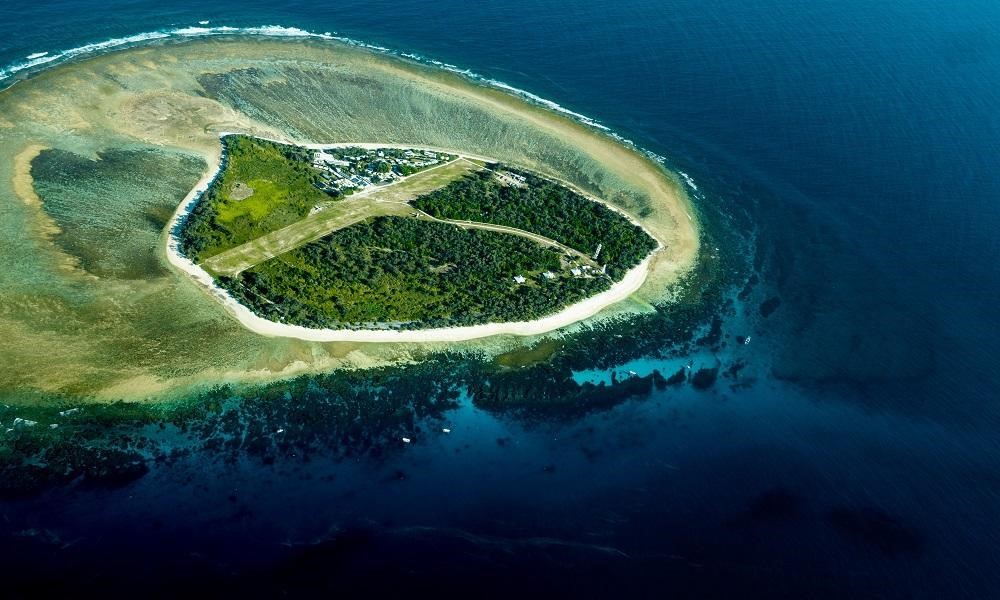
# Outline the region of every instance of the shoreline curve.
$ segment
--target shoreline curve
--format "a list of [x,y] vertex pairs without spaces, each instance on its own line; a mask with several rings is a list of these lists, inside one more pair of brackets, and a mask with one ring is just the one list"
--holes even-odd
[[[592,317],[611,305],[625,300],[641,288],[647,277],[651,262],[664,247],[663,242],[621,209],[587,194],[588,200],[597,202],[621,214],[640,227],[657,242],[658,246],[609,289],[568,306],[557,312],[535,320],[497,323],[452,327],[405,330],[373,329],[317,329],[271,321],[256,314],[217,285],[210,274],[180,252],[179,241],[174,234],[181,219],[191,211],[208,187],[220,173],[222,166],[222,144],[218,153],[213,156],[208,170],[179,204],[165,228],[165,247],[168,263],[188,276],[216,301],[245,328],[257,334],[269,337],[283,337],[315,342],[460,342],[502,335],[529,336],[545,334],[577,323]],[[262,138],[270,141],[293,144],[310,149],[326,149],[340,147],[411,147],[400,144],[355,143],[317,144],[302,144],[285,140]],[[442,148],[427,148],[467,157],[490,160],[494,159]],[[228,135],[236,135],[238,132],[219,132],[220,140]]]

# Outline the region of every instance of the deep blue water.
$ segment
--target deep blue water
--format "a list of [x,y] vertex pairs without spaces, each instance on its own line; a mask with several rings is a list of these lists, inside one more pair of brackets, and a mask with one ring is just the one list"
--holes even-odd
[[[9,509],[35,526],[89,539],[119,560],[133,555],[229,557],[234,565],[276,560],[281,542],[304,543],[361,523],[378,523],[385,536],[360,542],[351,569],[392,574],[408,568],[433,575],[445,594],[458,577],[447,565],[540,589],[575,577],[585,593],[609,594],[622,585],[633,595],[991,597],[1000,576],[1000,438],[998,434],[1000,253],[1000,3],[988,0],[859,2],[675,0],[455,2],[239,2],[187,3],[174,0],[15,2],[0,6],[0,66],[30,55],[209,19],[212,25],[250,26],[276,24],[342,35],[438,59],[514,85],[597,119],[694,176],[706,205],[751,215],[761,254],[770,258],[767,282],[782,299],[775,326],[758,327],[744,352],[756,381],[746,388],[661,393],[580,419],[527,426],[465,406],[446,417],[452,433],[425,439],[391,460],[348,464],[320,459],[279,469],[182,463],[150,474],[123,491],[52,494],[32,510]],[[620,368],[644,374],[656,366],[639,361]],[[424,531],[449,532],[428,541]]]

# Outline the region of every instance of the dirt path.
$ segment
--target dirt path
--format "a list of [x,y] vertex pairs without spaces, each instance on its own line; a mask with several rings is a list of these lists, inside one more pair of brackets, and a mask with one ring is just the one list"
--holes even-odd
[[582,261],[582,262],[599,270],[600,266],[593,259],[579,251],[557,241],[535,233],[513,227],[488,223],[459,220],[443,219],[437,218],[421,210],[411,207],[413,211],[419,213],[421,219],[454,225],[466,229],[478,229],[514,235],[525,238],[544,246],[554,246]]

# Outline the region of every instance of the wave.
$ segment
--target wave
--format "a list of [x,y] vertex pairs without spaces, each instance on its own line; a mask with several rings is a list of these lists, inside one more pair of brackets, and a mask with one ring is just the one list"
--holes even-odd
[[201,21],[197,27],[186,27],[148,32],[92,43],[53,53],[47,51],[30,54],[25,61],[11,64],[0,68],[0,84],[19,73],[58,61],[60,62],[87,55],[94,54],[153,41],[174,38],[211,36],[216,35],[257,35],[271,37],[287,37],[337,39],[329,33],[317,34],[293,27],[285,27],[276,25],[244,28],[227,26],[205,27],[208,21]]
[[695,182],[691,176],[684,172],[678,170],[677,172],[684,180],[694,191],[699,190]]
[[[334,41],[380,53],[404,58],[461,75],[482,84],[511,93],[527,101],[564,115],[584,125],[602,132],[619,142],[636,150],[662,165],[666,165],[666,158],[639,147],[631,140],[623,137],[598,121],[567,108],[553,101],[495,79],[489,78],[470,70],[412,53],[398,52],[382,46],[371,44],[329,32],[317,33],[294,27],[271,25],[252,27],[208,26],[209,21],[199,21],[197,26],[160,30],[111,39],[53,53],[41,52],[30,54],[25,61],[8,65],[0,69],[0,86],[17,74],[39,68],[52,63],[61,62],[84,56],[165,39],[203,37],[226,35],[243,35],[279,38],[308,38]],[[698,189],[686,175],[685,180],[694,190]]]
[[54,53],[44,52],[39,52],[29,55],[26,61],[9,65],[0,69],[0,83],[20,72],[57,61],[67,60],[89,54],[102,52],[107,50],[154,40],[167,38],[171,35],[167,32],[156,31],[138,34],[121,38],[114,38],[100,42],[93,43]]

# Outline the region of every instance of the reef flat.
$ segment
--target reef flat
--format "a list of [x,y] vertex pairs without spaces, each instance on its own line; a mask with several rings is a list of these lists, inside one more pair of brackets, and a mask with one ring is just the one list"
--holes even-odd
[[265,381],[303,373],[416,361],[441,348],[506,351],[538,341],[501,338],[466,344],[317,342],[261,336],[245,330],[185,276],[169,265],[164,252],[165,227],[181,200],[219,157],[218,133],[232,131],[281,140],[380,142],[467,150],[554,177],[613,204],[642,223],[667,249],[656,255],[635,302],[616,305],[612,313],[648,310],[648,303],[668,299],[674,283],[694,265],[699,249],[698,227],[685,195],[663,168],[639,152],[569,118],[450,73],[329,41],[240,39],[234,37],[137,48],[63,65],[40,73],[0,93],[0,233],[7,242],[0,249],[0,331],[6,342],[0,353],[0,393],[13,402],[56,396],[97,399],[138,399],[165,396],[218,383]]

